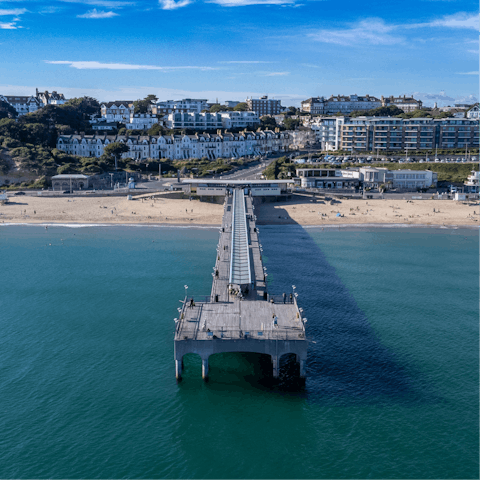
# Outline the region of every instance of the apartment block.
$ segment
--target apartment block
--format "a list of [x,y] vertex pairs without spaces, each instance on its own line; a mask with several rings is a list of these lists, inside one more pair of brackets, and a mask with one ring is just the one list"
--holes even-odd
[[478,148],[478,122],[466,119],[441,119],[423,118],[405,119],[389,117],[363,117],[351,118],[345,117],[337,120],[338,148],[342,150],[357,151],[368,151],[381,150],[396,151],[425,149],[442,148]]
[[203,110],[208,109],[207,99],[193,99],[187,98],[180,100],[172,100],[160,101],[151,107],[151,113],[161,116],[167,115],[171,113],[201,113]]
[[253,111],[233,111],[229,112],[220,112],[222,123],[222,127],[228,129],[243,128],[247,128],[254,129],[260,124],[260,120],[258,114]]
[[263,96],[258,99],[246,99],[245,101],[247,104],[249,110],[255,112],[259,117],[267,115],[277,115],[282,111],[281,100],[269,99],[268,96]]
[[175,112],[168,114],[165,118],[165,126],[171,129],[183,129],[188,128],[198,130],[215,130],[223,127],[222,118],[219,113],[213,113],[205,112],[201,113],[183,112]]

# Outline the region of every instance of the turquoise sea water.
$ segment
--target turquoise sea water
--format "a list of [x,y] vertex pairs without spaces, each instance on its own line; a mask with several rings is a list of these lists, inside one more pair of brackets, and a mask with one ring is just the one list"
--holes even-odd
[[0,228],[2,286],[0,301],[0,478],[478,478],[478,384],[478,231],[426,229],[304,229],[296,226],[260,227],[272,291],[284,292],[295,284],[308,321],[309,353],[306,388],[299,392],[271,385],[262,377],[259,357],[235,354],[212,356],[209,383],[202,383],[197,359],[187,359],[184,381],[177,385],[174,377],[173,344],[174,319],[187,283],[191,293],[209,293],[218,233],[216,229],[124,227],[68,228],[64,227],[12,226]]

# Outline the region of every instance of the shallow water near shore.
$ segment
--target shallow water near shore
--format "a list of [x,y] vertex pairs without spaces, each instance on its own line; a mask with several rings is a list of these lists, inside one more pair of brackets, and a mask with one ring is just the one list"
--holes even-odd
[[478,231],[467,229],[399,228],[328,229],[291,226],[260,226],[271,291],[290,292],[294,283],[307,321],[309,352],[305,389],[293,390],[272,385],[264,377],[264,359],[255,355],[230,354],[211,357],[211,382],[203,383],[197,359],[187,359],[184,381],[177,385],[174,377],[173,348],[174,319],[187,283],[191,294],[209,294],[219,229],[132,227],[119,226],[75,228],[28,226],[0,227],[0,263],[4,279],[0,305],[0,395],[1,401],[0,478],[478,478]]

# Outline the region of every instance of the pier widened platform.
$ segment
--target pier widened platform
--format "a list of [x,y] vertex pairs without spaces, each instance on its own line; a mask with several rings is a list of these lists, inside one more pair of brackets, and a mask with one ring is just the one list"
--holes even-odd
[[225,196],[224,213],[218,246],[215,266],[212,273],[213,281],[210,295],[196,295],[187,291],[176,322],[174,346],[175,356],[176,379],[181,379],[184,354],[195,353],[202,357],[202,375],[205,380],[208,376],[208,359],[211,354],[229,352],[253,352],[271,355],[273,377],[278,377],[280,358],[286,354],[295,354],[300,366],[300,377],[305,378],[305,364],[307,356],[307,345],[304,322],[296,298],[297,294],[294,290],[277,295],[270,295],[267,289],[266,272],[262,262],[262,250],[256,225],[252,198],[244,193],[244,188],[237,188]]

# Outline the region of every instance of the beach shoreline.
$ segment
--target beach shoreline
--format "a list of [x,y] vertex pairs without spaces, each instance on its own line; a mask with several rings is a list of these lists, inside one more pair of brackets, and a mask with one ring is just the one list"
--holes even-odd
[[[220,228],[224,211],[223,203],[210,203],[199,200],[154,196],[150,194],[129,200],[125,197],[70,197],[72,198],[22,196],[10,198],[11,202],[0,206],[0,225],[20,225],[33,224],[47,226],[53,225],[102,226],[112,225],[137,226]],[[293,195],[289,200],[274,202],[257,200],[255,212],[258,225],[300,225],[304,227],[354,227],[379,226],[397,228],[405,226],[462,228],[467,227],[478,228],[480,221],[480,206],[449,200],[401,200],[381,199],[375,200],[351,199],[331,200]]]

